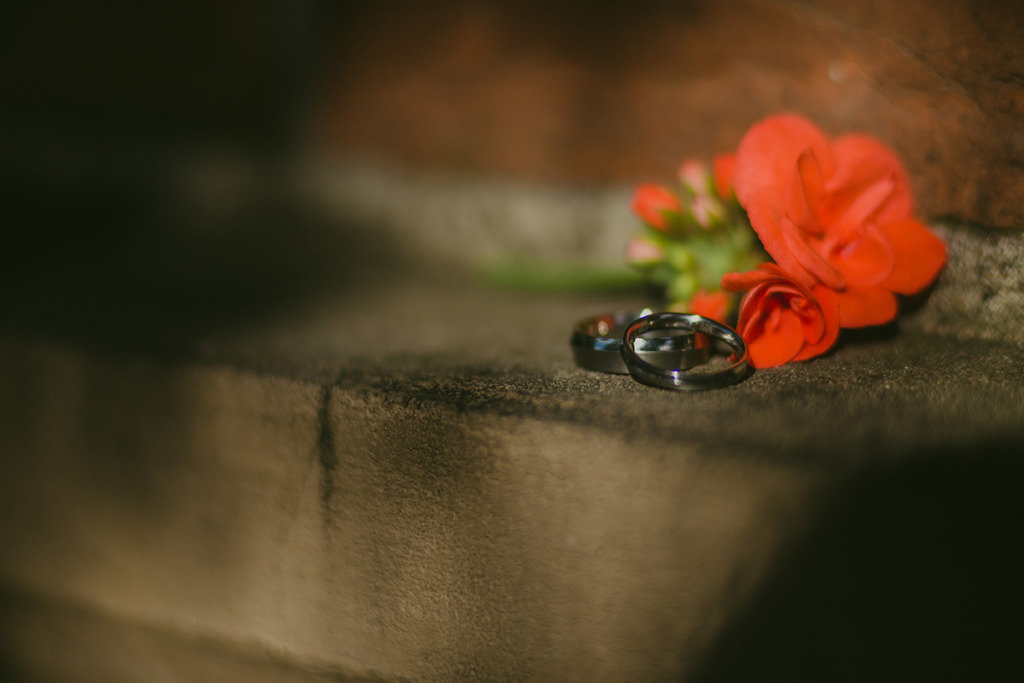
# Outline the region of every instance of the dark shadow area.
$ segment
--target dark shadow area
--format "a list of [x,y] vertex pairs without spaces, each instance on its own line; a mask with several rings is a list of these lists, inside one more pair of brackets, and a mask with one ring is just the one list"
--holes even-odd
[[[54,246],[21,244],[29,252],[0,279],[0,302],[5,312],[0,332],[68,341],[109,349],[130,348],[160,352],[185,348],[204,335],[266,317],[327,291],[336,297],[409,270],[398,249],[370,225],[341,224],[311,212],[284,192],[259,193],[225,216],[203,217],[166,205],[126,205],[136,199],[145,204],[145,193],[126,186],[118,201],[107,198],[117,192],[109,187],[82,197],[80,204],[70,197],[50,215]],[[80,235],[62,220],[99,226]]]
[[280,150],[292,144],[307,113],[308,101],[320,72],[316,67],[331,38],[323,24],[346,3],[264,0],[252,3],[186,1],[172,4],[107,3],[102,8],[64,0],[24,5],[9,12],[0,28],[0,53],[8,67],[0,76],[5,93],[4,138],[13,143],[57,147],[70,138],[114,144],[116,150],[132,144],[183,145],[223,143],[269,150]]
[[897,337],[899,332],[898,319],[886,324],[856,328],[847,328],[843,330],[835,346],[828,353],[832,353],[848,345],[863,345],[881,341],[888,341]]
[[71,340],[104,348],[175,349],[208,332],[280,309],[326,285],[344,291],[369,272],[392,267],[394,249],[380,241],[372,226],[341,225],[310,212],[299,199],[288,169],[307,134],[311,103],[322,75],[323,53],[336,37],[328,28],[343,18],[351,5],[304,0],[292,3],[271,1],[251,4],[187,2],[170,6],[117,4],[98,9],[67,1],[25,6],[11,12],[0,28],[0,53],[12,67],[0,75],[6,105],[0,115],[0,210],[5,232],[0,257],[0,332]]
[[970,452],[934,452],[896,467],[873,470],[839,492],[740,617],[729,626],[698,669],[692,681],[966,681],[1021,680],[1024,673],[1020,639],[1024,631],[1024,569],[1019,546],[1021,522],[1024,517],[1024,472],[1019,441],[981,444]]

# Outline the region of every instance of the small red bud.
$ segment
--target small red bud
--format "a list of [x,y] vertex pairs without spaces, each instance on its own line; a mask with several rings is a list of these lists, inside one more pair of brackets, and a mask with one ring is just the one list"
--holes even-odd
[[677,195],[667,188],[651,184],[646,184],[637,187],[634,192],[631,204],[631,211],[648,225],[659,230],[667,231],[669,223],[666,214],[677,213],[681,211],[682,205]]

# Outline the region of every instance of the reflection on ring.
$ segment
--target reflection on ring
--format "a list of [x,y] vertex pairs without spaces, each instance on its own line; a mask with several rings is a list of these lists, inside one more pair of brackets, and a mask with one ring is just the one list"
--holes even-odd
[[[576,364],[585,369],[617,374],[626,374],[628,370],[621,355],[622,333],[628,324],[653,312],[649,308],[636,311],[618,312],[599,315],[583,319],[574,326],[570,343]],[[688,369],[705,362],[710,354],[712,342],[704,333],[692,330],[671,330],[668,334],[637,338],[633,347],[640,358],[658,368],[669,369],[681,368]]]
[[[624,364],[629,372],[637,381],[652,386],[675,390],[700,390],[724,387],[738,382],[747,377],[750,371],[746,346],[741,336],[728,327],[711,319],[696,314],[664,312],[652,314],[633,321],[624,329],[619,349]],[[689,368],[681,366],[670,368],[659,367],[645,360],[638,351],[637,344],[642,335],[654,332],[664,332],[671,330],[679,330],[696,334],[701,333],[728,346],[732,351],[729,367],[711,374],[686,373]]]

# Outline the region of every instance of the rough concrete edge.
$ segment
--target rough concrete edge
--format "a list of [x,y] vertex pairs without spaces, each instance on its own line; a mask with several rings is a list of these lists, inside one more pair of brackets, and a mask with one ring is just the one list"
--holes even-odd
[[1024,240],[1021,236],[997,233],[967,225],[942,222],[933,224],[934,231],[942,237],[948,248],[948,262],[937,283],[921,304],[920,308],[904,318],[908,328],[953,335],[963,338],[978,338],[1024,344],[1024,261]]
[[[624,245],[639,225],[628,209],[631,188],[625,186],[603,187],[554,186],[500,178],[417,172],[361,161],[320,159],[300,163],[295,173],[297,190],[305,201],[339,221],[357,221],[377,226],[419,259],[472,266],[500,256],[559,259],[605,266],[621,265]],[[1024,235],[997,233],[954,222],[937,222],[933,225],[949,246],[949,260],[944,272],[925,302],[906,317],[906,326],[932,332],[1024,343],[1024,256]]]

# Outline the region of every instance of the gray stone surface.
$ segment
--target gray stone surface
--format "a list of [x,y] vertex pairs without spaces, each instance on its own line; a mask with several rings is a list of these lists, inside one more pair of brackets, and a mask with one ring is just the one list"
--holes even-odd
[[[136,637],[149,638],[195,680],[216,680],[220,666],[256,671],[268,655],[292,675],[459,680],[473,679],[652,680],[729,672],[736,655],[718,653],[736,641],[733,623],[760,623],[747,612],[778,584],[774,573],[802,552],[818,559],[813,531],[836,499],[897,529],[906,526],[905,510],[877,509],[861,480],[889,482],[910,467],[928,473],[950,461],[988,483],[1022,480],[1012,458],[1024,448],[1024,359],[1019,345],[893,329],[849,339],[828,357],[755,374],[738,386],[706,393],[676,394],[577,369],[570,360],[566,338],[575,317],[631,303],[623,297],[529,295],[483,288],[451,276],[375,279],[227,328],[196,327],[167,347],[117,348],[81,329],[66,333],[80,342],[43,342],[27,332],[9,332],[0,355],[0,413],[6,445],[0,494],[0,578],[9,593],[46,596],[70,620],[68,653],[94,651],[96,659],[75,664],[99,677]],[[36,608],[5,609],[5,650],[12,667],[38,666]],[[922,647],[876,663],[883,675],[894,661],[921,665],[931,648],[956,646],[941,632]],[[866,533],[857,546],[888,563],[893,546],[871,547]],[[999,612],[981,611],[978,625],[1006,629]],[[855,562],[848,575],[832,566],[837,581],[864,580]],[[213,642],[213,665],[190,654]],[[82,613],[118,628],[94,630]],[[843,643],[870,635],[868,626],[848,633]],[[955,511],[986,498],[976,489]],[[894,572],[929,570],[897,562]],[[802,599],[784,591],[799,616]],[[146,661],[145,647],[127,660]],[[916,493],[933,504],[934,490]]]

